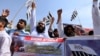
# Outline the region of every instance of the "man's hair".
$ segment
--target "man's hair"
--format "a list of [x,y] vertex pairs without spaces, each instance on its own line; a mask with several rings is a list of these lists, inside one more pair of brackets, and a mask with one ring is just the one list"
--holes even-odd
[[54,30],[53,32],[57,32],[59,30],[55,29]]
[[22,19],[19,19],[19,23],[21,21],[22,23],[23,21],[26,26],[27,24],[26,20]]
[[[64,27],[64,34],[67,36],[74,36],[75,35],[73,26],[72,25],[68,25]],[[70,30],[68,28],[70,27],[72,31],[73,32],[68,33],[67,31]]]
[[69,26],[72,30],[73,32],[75,30],[73,26],[72,25],[68,25],[64,27],[64,30],[68,30]]
[[89,31],[88,35],[94,35],[94,33],[92,29],[91,31]]
[[45,26],[41,29],[40,30],[40,26],[36,26],[36,31],[39,33],[43,33],[45,30]]
[[0,22],[4,22],[5,23],[4,27],[6,27],[8,23],[8,19],[7,21],[6,17],[0,16]]

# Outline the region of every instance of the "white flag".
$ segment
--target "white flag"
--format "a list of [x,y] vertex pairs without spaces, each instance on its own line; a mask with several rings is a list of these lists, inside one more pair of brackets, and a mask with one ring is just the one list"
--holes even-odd
[[32,3],[34,3],[34,0],[27,0],[26,5],[27,9],[26,16],[27,14],[27,19],[30,17],[32,8]]
[[71,21],[76,18],[77,14],[78,14],[76,10],[75,11],[74,10],[71,18]]

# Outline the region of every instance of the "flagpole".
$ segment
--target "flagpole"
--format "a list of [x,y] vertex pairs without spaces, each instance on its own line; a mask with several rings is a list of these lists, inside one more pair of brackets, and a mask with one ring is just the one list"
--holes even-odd
[[15,15],[11,21],[13,21],[16,17],[18,14],[22,9],[25,5],[25,2],[19,9],[16,13]]
[[78,18],[79,23],[81,26],[82,28],[82,24],[80,19],[79,16],[77,16]]

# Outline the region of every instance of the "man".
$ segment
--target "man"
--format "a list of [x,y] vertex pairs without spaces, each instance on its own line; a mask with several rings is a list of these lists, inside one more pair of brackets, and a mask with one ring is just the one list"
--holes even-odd
[[64,27],[64,34],[68,37],[76,36],[75,35],[75,31],[72,25],[68,25]]
[[15,36],[22,35],[30,35],[28,34],[30,33],[25,31],[26,24],[27,26],[26,20],[22,19],[20,19],[17,24],[17,26],[16,24],[17,29],[12,29],[7,31],[9,35],[10,33],[11,37],[13,35],[17,35]]
[[[63,32],[67,30],[66,28],[68,27],[64,28],[66,29],[63,28],[62,19],[61,14],[62,16],[62,9],[60,9],[57,11],[58,17],[57,23],[58,25],[57,24],[58,28],[59,37],[63,37],[65,40],[64,45],[66,45],[66,52],[65,50],[66,54],[65,52],[66,56],[71,56],[70,53],[71,55],[71,51],[69,47],[67,42],[66,41],[66,37],[68,37],[66,33],[67,32]],[[70,27],[72,27],[71,25]]]
[[70,37],[75,36],[75,32],[73,31],[75,31],[72,25],[65,26],[63,29],[63,26],[61,17],[62,11],[62,9],[60,9],[57,11],[58,15],[58,22],[57,20],[58,28],[59,36],[62,37]]
[[[27,32],[24,29],[26,27],[27,24],[26,21],[24,19],[20,19],[17,24],[16,28],[17,27],[17,29],[12,29],[7,31],[8,33],[11,36],[13,40],[12,40],[12,44],[11,44],[11,51],[13,56],[14,51],[20,51],[19,49],[20,49],[20,47],[23,47],[24,45],[23,45],[23,41],[22,41],[20,36],[30,35],[29,32]],[[20,43],[20,44],[19,43]],[[18,48],[17,48],[18,47]],[[17,48],[17,49],[16,48]]]
[[45,37],[48,38],[49,36],[48,37],[48,32],[46,30],[45,22],[43,21],[38,22],[37,26],[36,24],[36,20],[35,13],[36,6],[35,8],[35,3],[33,1],[32,6],[31,14],[32,12],[30,19],[30,26],[31,36],[41,37]]
[[[4,9],[6,10],[3,10],[1,16],[6,18],[8,21],[8,15],[9,17],[10,11],[8,9]],[[9,22],[8,23],[8,24],[6,28],[5,29],[7,30],[12,28],[12,23],[13,21]]]
[[5,17],[1,17],[0,15],[0,56],[11,56],[10,47],[12,40],[10,36],[6,33],[5,28],[7,25],[7,19]]

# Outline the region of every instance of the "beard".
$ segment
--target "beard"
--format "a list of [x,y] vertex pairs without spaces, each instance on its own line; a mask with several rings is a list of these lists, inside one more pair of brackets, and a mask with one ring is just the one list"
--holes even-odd
[[18,24],[17,23],[17,28],[18,30],[22,30],[23,28]]
[[42,27],[38,26],[37,25],[36,30],[38,33],[43,33],[45,31],[45,27]]

